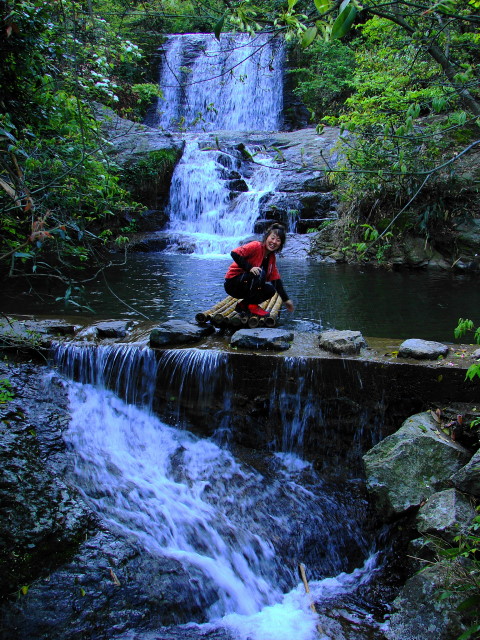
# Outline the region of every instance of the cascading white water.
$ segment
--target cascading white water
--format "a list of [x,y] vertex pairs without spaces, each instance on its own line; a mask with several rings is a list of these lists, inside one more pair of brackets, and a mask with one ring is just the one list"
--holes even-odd
[[169,229],[172,245],[175,238],[184,246],[188,244],[196,254],[210,255],[214,254],[223,255],[229,252],[239,244],[242,239],[252,233],[254,223],[259,214],[259,206],[262,196],[274,190],[280,178],[279,172],[275,170],[269,157],[259,155],[250,177],[245,180],[248,191],[237,193],[234,199],[228,185],[228,170],[224,164],[230,160],[232,170],[238,168],[238,160],[216,150],[202,150],[198,140],[187,142],[182,158],[175,169],[172,179],[169,204],[167,210],[170,220]]
[[[222,34],[219,41],[212,34],[197,34],[169,35],[162,49],[162,58],[159,83],[164,96],[147,118],[148,124],[165,130],[187,132],[184,153],[173,174],[167,211],[168,217],[169,251],[211,256],[227,254],[253,232],[262,196],[274,190],[279,180],[278,172],[272,168],[272,160],[266,154],[256,156],[256,163],[250,167],[248,177],[241,177],[238,171],[241,164],[238,157],[217,150],[214,135],[209,143],[191,138],[192,132],[235,131],[277,131],[282,126],[284,45],[280,40],[267,34]],[[231,182],[245,179],[239,192]]]
[[[341,561],[335,549],[345,524],[352,516],[348,512],[348,498],[343,506],[338,495],[322,496],[299,484],[294,473],[286,468],[281,468],[277,477],[266,477],[239,462],[229,453],[208,440],[198,439],[188,432],[169,427],[150,414],[119,399],[112,393],[80,383],[70,384],[71,423],[65,437],[75,458],[73,482],[109,528],[152,554],[177,560],[199,579],[199,593],[207,585],[216,589],[218,598],[208,612],[211,623],[230,629],[238,640],[312,640],[318,637],[315,618],[294,571],[304,534],[322,536],[321,551],[327,565],[341,567]],[[336,570],[335,577],[310,582],[312,594],[317,601],[352,592],[368,580],[378,567],[374,555],[362,567],[349,574]],[[284,557],[280,556],[279,546],[284,547]]]
[[159,83],[163,93],[163,99],[159,99],[155,113],[150,115],[149,124],[168,130],[208,131],[215,130],[231,130],[238,131],[257,130],[266,131],[280,129],[283,104],[282,78],[284,55],[284,49],[280,41],[266,34],[258,34],[252,37],[247,34],[222,34],[218,41],[212,34],[198,34],[169,35],[162,49],[163,55]]
[[[368,545],[357,517],[362,517],[346,491],[335,483],[326,486],[307,463],[287,464],[271,455],[267,474],[255,470],[212,441],[195,437],[184,429],[172,428],[140,407],[128,405],[110,391],[83,383],[69,384],[71,423],[65,437],[74,458],[72,481],[111,530],[154,555],[176,559],[197,582],[200,604],[202,591],[213,588],[218,596],[207,612],[211,625],[228,628],[236,640],[312,640],[317,637],[316,622],[295,571],[298,562],[305,561],[310,571],[325,579],[311,580],[310,587],[316,602],[333,600],[340,594],[351,594],[370,579],[379,566],[375,555],[368,556]],[[154,387],[143,383],[149,375],[179,397],[187,394],[200,404],[208,393],[220,394],[221,382],[229,379],[225,354],[190,349],[166,351],[160,359],[150,358],[148,348],[106,347],[98,357],[83,357],[77,347],[57,348],[56,357],[63,370],[78,379],[95,381],[101,386],[106,384],[135,398],[125,379],[140,380],[143,391],[139,402],[151,407]],[[356,544],[366,564],[350,573],[346,573],[346,549]],[[189,386],[196,386],[193,397]]]

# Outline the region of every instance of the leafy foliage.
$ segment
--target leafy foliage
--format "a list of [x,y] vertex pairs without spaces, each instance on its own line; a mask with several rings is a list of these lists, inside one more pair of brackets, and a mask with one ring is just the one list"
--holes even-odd
[[15,394],[12,390],[12,385],[10,381],[3,377],[0,381],[0,404],[5,404],[14,398]]
[[346,99],[352,92],[354,88],[353,80],[355,61],[354,53],[350,48],[338,41],[326,42],[322,40],[316,40],[312,45],[299,53],[298,59],[293,62],[298,66],[290,72],[296,76],[296,86],[294,93],[298,96],[311,112],[312,120],[319,121],[325,116],[337,116],[342,109]]
[[[469,332],[474,332],[474,339],[477,344],[480,344],[480,325],[476,329],[472,320],[460,318],[458,322],[457,326],[454,331],[454,336],[458,339],[463,337]],[[480,363],[473,363],[467,370],[466,375],[466,379],[472,379],[477,376],[480,378]]]
[[118,101],[116,82],[111,71],[131,67],[142,57],[138,47],[129,41],[120,39],[105,20],[84,12],[80,4],[72,0],[61,3],[28,2],[21,0],[8,4],[3,17],[8,29],[0,47],[1,62],[0,81],[4,91],[0,108],[0,264],[10,276],[25,274],[53,277],[72,286],[72,273],[101,265],[105,258],[102,236],[126,208],[136,207],[127,191],[120,186],[118,177],[104,154],[106,142],[99,133],[91,100],[114,104]]
[[[480,631],[480,526],[480,513],[474,519],[466,533],[455,537],[456,546],[445,549],[439,549],[439,555],[452,564],[451,576],[445,588],[440,594],[440,598],[445,600],[454,595],[461,595],[461,601],[457,608],[465,617],[468,621],[470,627],[456,640],[465,640],[477,638]],[[480,512],[480,506],[476,510]]]

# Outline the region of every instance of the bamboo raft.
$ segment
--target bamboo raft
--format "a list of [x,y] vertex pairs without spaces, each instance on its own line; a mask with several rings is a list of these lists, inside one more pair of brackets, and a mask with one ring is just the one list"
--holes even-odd
[[279,318],[282,301],[277,292],[273,297],[258,305],[263,309],[269,312],[270,316],[261,317],[244,313],[239,313],[235,311],[235,307],[240,300],[232,297],[228,296],[206,311],[200,312],[196,314],[195,319],[198,324],[205,324],[210,323],[217,327],[234,327],[238,328],[245,327],[254,328],[259,327],[276,327]]

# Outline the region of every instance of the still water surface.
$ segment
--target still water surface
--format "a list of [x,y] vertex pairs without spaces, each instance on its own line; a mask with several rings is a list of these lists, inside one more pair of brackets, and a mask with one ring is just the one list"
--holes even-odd
[[[419,338],[443,341],[453,341],[453,331],[459,317],[470,317],[477,322],[476,312],[480,309],[480,288],[475,275],[452,274],[441,271],[388,271],[381,269],[317,263],[310,260],[279,257],[278,264],[286,289],[296,306],[293,315],[283,309],[280,323],[283,328],[306,330],[313,328],[330,328],[360,330],[365,336],[384,338]],[[157,323],[173,318],[193,320],[196,313],[207,309],[224,297],[223,280],[225,272],[231,260],[229,256],[213,257],[159,253],[138,254],[130,255],[126,265],[113,268],[107,272],[107,284],[101,279],[89,288],[86,302],[94,310],[96,319],[113,318],[142,319],[141,313]],[[31,301],[3,297],[0,307],[6,313],[72,313],[72,306],[66,310],[62,307],[52,308],[39,300]],[[83,310],[75,310],[80,316],[91,315]]]

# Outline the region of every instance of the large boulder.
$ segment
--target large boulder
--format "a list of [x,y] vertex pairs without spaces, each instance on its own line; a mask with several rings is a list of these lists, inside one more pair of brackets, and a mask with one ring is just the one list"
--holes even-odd
[[478,269],[478,262],[474,260],[480,255],[480,219],[476,218],[461,221],[455,228],[455,239],[458,253],[462,262],[466,265],[468,265],[469,261],[475,261]]
[[215,332],[214,326],[208,325],[199,326],[189,322],[181,320],[170,320],[155,328],[151,331],[150,338],[150,345],[152,348],[194,343],[199,341],[203,338]]
[[404,241],[403,254],[401,262],[414,267],[423,267],[427,266],[448,269],[450,268],[450,264],[443,258],[443,256],[428,243],[426,243],[424,238],[420,237],[407,236]]
[[242,329],[236,332],[232,337],[230,342],[231,346],[247,349],[259,350],[271,350],[280,351],[289,349],[294,338],[294,332],[271,328],[260,328],[256,329]]
[[400,514],[419,505],[437,491],[448,488],[450,477],[466,464],[470,457],[468,451],[441,432],[430,413],[424,412],[408,418],[397,432],[387,437],[370,450],[363,458],[367,479],[367,488],[373,497],[377,508],[388,517]]
[[403,358],[426,359],[435,360],[441,357],[447,357],[450,348],[446,345],[439,342],[417,339],[408,339],[401,344],[399,348],[398,355],[399,358]]
[[458,637],[466,628],[461,619],[461,615],[456,609],[461,600],[461,596],[452,596],[448,601],[448,605],[438,597],[440,590],[446,586],[451,566],[437,563],[409,578],[393,603],[393,612],[384,631],[387,640],[451,640]]
[[476,497],[480,497],[480,450],[475,453],[467,464],[451,476],[451,481],[455,487],[456,487],[461,491],[472,494]]
[[360,353],[361,349],[367,347],[367,343],[362,335],[359,331],[343,330],[344,331],[332,330],[322,332],[319,336],[319,346],[323,349],[332,353],[350,355]]
[[470,499],[454,488],[450,488],[440,492],[433,494],[419,510],[416,519],[417,530],[422,534],[434,536],[442,539],[453,544],[455,536],[466,531],[471,523],[476,514],[475,510],[471,503]]

